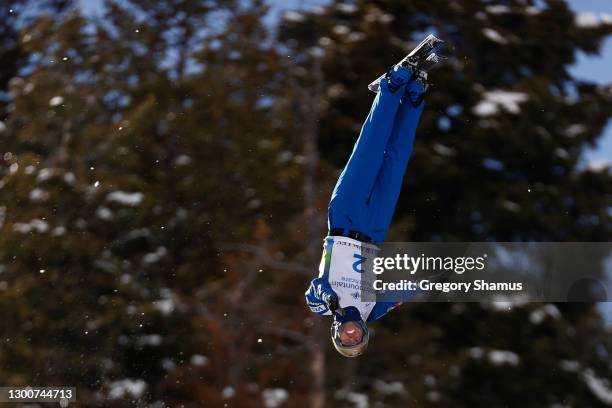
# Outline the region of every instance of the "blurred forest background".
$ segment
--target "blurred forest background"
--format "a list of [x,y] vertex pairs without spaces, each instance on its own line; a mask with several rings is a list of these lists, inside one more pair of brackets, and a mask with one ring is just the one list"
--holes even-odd
[[324,234],[327,201],[374,96],[365,86],[432,31],[449,43],[449,62],[431,75],[433,81],[390,239],[401,241],[609,241],[612,235],[612,174],[608,165],[587,166],[581,155],[595,144],[612,115],[612,87],[577,79],[569,72],[578,52],[595,54],[612,29],[610,17],[575,15],[563,0],[391,0],[339,2],[284,14],[278,21],[269,17],[269,5],[260,0],[155,0],[106,1],[103,17],[84,17],[70,0],[13,0],[0,5],[0,285],[0,385],[77,386],[78,406],[141,407],[597,407],[612,406],[612,339],[595,304],[406,304],[372,327],[375,336],[365,356],[350,361],[334,353],[329,340],[328,322],[309,313],[302,294],[315,274]]

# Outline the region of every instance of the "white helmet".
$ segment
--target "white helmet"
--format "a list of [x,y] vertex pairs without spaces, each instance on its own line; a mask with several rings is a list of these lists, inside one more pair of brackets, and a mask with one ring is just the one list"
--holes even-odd
[[[340,310],[336,313],[334,313],[334,320],[331,327],[331,335],[334,346],[339,353],[346,357],[356,357],[364,353],[367,347],[369,340],[369,331],[366,324],[362,319],[360,314],[357,308],[351,306]],[[349,322],[358,326],[362,334],[361,339],[357,344],[344,344],[341,339],[341,335],[346,328]]]

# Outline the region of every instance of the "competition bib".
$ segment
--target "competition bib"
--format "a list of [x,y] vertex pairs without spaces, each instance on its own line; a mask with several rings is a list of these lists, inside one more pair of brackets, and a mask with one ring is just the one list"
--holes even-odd
[[[375,305],[375,292],[373,288],[372,274],[365,274],[364,268],[366,260],[377,255],[380,250],[376,245],[361,242],[355,239],[339,236],[327,236],[325,240],[323,256],[319,269],[319,277],[326,277],[331,287],[339,297],[339,303],[341,307],[355,306],[360,312],[363,320],[367,319]],[[362,299],[362,289],[364,293],[364,299]]]

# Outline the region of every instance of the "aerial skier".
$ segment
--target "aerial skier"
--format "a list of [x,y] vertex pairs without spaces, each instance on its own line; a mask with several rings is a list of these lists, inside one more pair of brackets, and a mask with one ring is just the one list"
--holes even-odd
[[333,315],[331,330],[332,343],[338,352],[347,357],[355,357],[363,353],[368,345],[369,333],[366,322],[377,320],[399,304],[395,302],[364,302],[355,290],[355,285],[359,285],[363,260],[379,251],[378,244],[384,241],[393,215],[409,159],[411,155],[417,126],[424,107],[423,97],[427,89],[427,71],[443,60],[436,52],[443,42],[431,34],[405,58],[369,85],[369,89],[377,93],[351,155],[334,188],[328,208],[328,235],[325,239],[323,255],[319,269],[319,276],[312,281],[306,293],[306,302],[311,310],[320,315]]

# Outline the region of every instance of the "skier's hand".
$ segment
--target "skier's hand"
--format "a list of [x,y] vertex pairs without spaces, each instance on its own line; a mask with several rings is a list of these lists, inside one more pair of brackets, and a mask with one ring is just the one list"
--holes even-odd
[[321,277],[313,279],[308,289],[305,294],[307,304],[312,311],[318,314],[324,314],[330,311],[334,314],[336,310],[340,310],[339,305],[338,296],[331,287],[327,279]]

